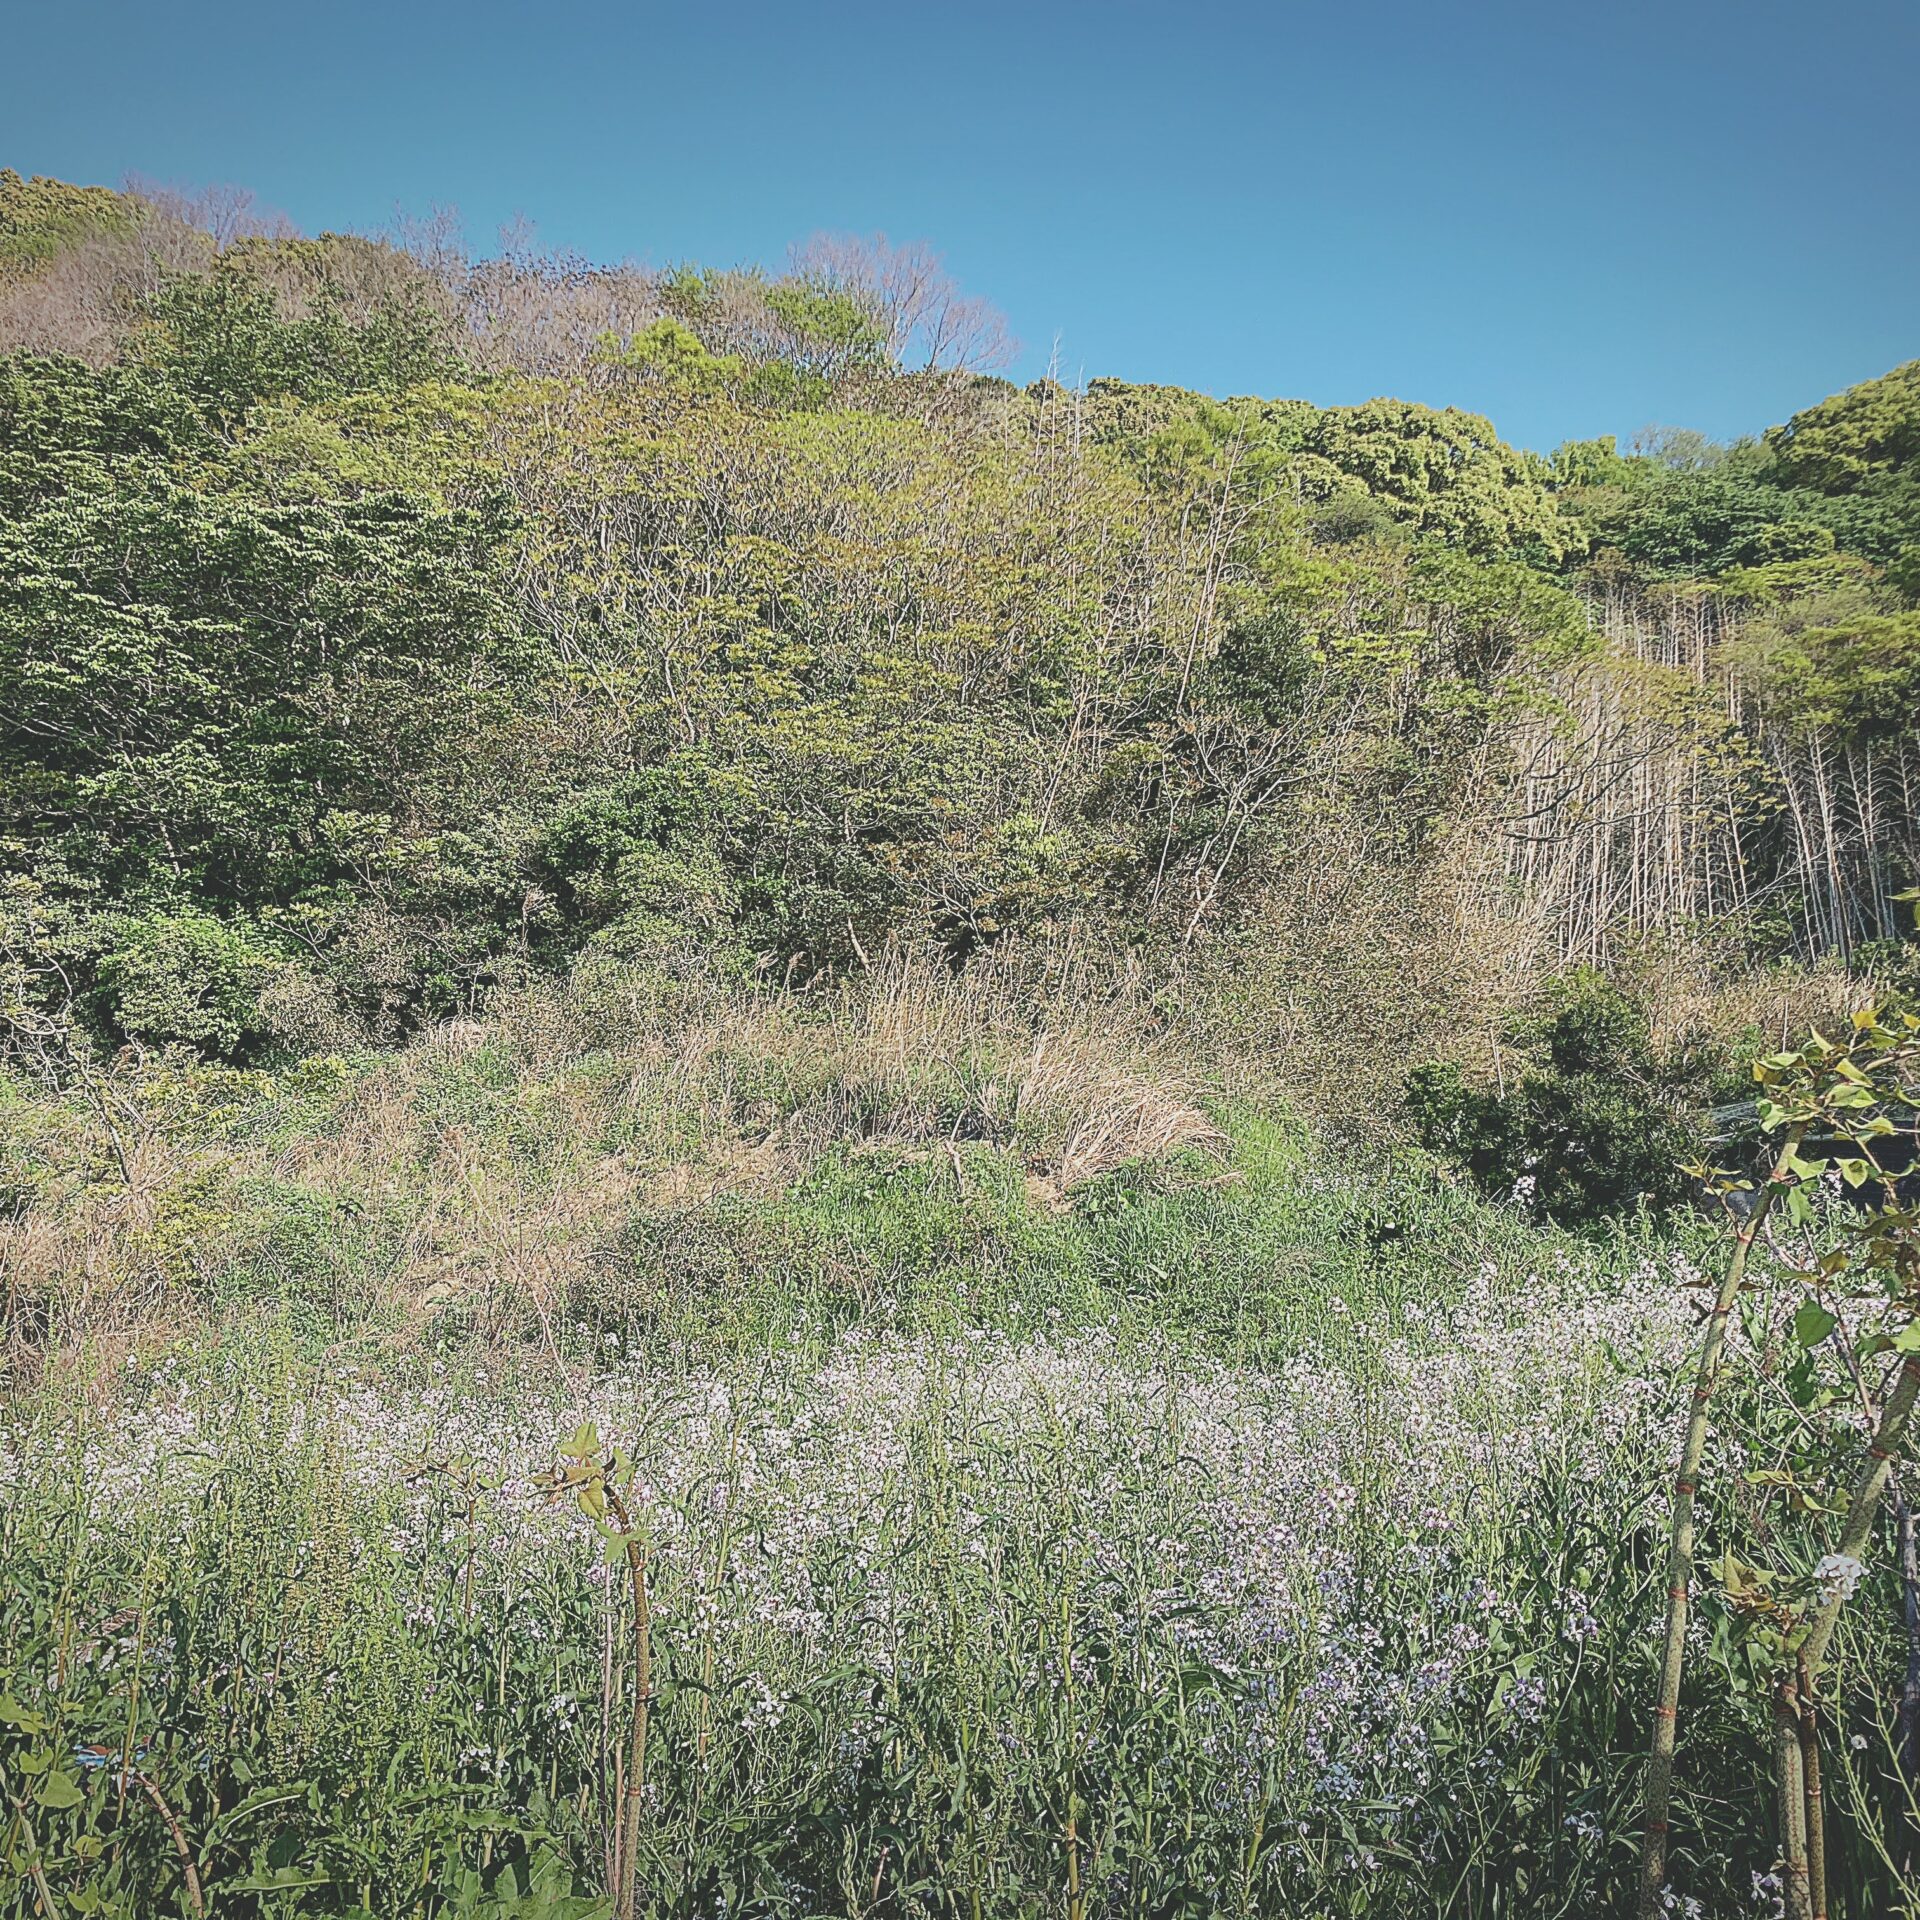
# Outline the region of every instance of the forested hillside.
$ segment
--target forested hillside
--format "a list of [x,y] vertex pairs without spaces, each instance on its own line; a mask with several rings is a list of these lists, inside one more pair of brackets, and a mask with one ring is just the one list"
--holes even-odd
[[1920,362],[1830,400],[1733,449],[1660,433],[1630,456],[1601,441],[1523,455],[1476,415],[1388,401],[1331,410],[1113,384],[1017,391],[972,367],[984,321],[922,261],[879,247],[822,246],[783,276],[684,267],[652,278],[532,257],[474,264],[378,242],[202,234],[171,209],[9,177],[6,184],[4,797],[18,948],[62,961],[26,998],[73,1012],[102,1041],[185,1042],[218,1059],[354,1034],[391,1038],[584,955],[682,956],[793,982],[844,970],[891,940],[932,941],[957,962],[995,941],[1076,936],[1164,961],[1242,935],[1273,946],[1274,897],[1366,875],[1400,920],[1497,919],[1500,968],[1611,958],[1635,936],[1710,940],[1750,958],[1844,956],[1898,939],[1892,893],[1913,868],[1911,721],[1920,687]]
[[[295,234],[237,197],[108,192],[0,171],[0,1228],[10,1392],[0,1702],[18,1913],[1578,1914],[1631,1886],[1675,1384],[1721,1229],[1700,1201],[1759,1052],[1920,988],[1920,359],[1723,446],[1677,428],[1521,451],[1477,413],[1384,398],[1334,407],[1114,382],[1010,384],[1005,326],[924,248],[821,237],[780,266],[608,267],[519,246],[475,259],[442,224],[388,238]],[[1862,1913],[1913,1866],[1920,1702],[1898,1707],[1899,1582],[1880,1573],[1833,1776],[1832,1874]],[[1716,1614],[1673,1885],[1731,1914],[1775,1856],[1747,1783],[1771,1736],[1731,1603]],[[1754,1309],[1751,1461],[1785,1473],[1781,1419],[1851,1431],[1855,1353],[1803,1339],[1834,1377],[1781,1413],[1781,1350]],[[1706,1522],[1715,1553],[1788,1538],[1751,1479]],[[525,1490],[581,1420],[562,1480],[604,1536]]]

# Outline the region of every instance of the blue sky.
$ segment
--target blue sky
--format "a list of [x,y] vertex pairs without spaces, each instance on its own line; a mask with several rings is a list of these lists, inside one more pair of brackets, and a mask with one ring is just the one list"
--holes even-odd
[[1488,412],[1509,439],[1534,446],[1661,421],[1724,436],[1759,429],[1828,392],[1920,354],[1920,0],[1537,0],[1350,0],[1014,5],[723,4],[348,0],[320,6],[15,1],[0,63],[0,165],[114,185],[131,171],[179,184],[243,183],[306,229],[382,227],[396,210],[456,205],[477,245],[523,214],[546,243],[606,259],[779,262],[789,243],[823,227],[932,240],[965,285],[997,301],[1026,345],[1017,373],[1102,374],[1343,404],[1383,393]]

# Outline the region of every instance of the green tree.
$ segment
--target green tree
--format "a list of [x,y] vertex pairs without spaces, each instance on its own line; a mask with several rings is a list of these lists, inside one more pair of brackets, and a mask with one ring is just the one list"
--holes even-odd
[[1858,491],[1866,482],[1920,465],[1920,360],[1913,360],[1793,415],[1785,425],[1770,429],[1765,438],[1783,482],[1827,493]]
[[132,223],[133,207],[125,197],[105,188],[80,187],[42,176],[24,178],[11,168],[0,168],[0,275],[29,272],[93,234],[125,231]]
[[1454,408],[1438,409],[1382,398],[1359,406],[1324,409],[1306,437],[1305,448],[1361,482],[1419,531],[1480,554],[1519,555],[1557,564],[1577,545],[1578,533],[1559,513],[1547,487],[1551,472],[1543,461],[1505,445],[1486,418]]
[[1843,622],[1809,627],[1782,638],[1767,651],[1762,695],[1769,713],[1798,727],[1830,729],[1847,738],[1911,739],[1920,713],[1920,612],[1861,615]]
[[1471,1086],[1451,1062],[1417,1067],[1407,1080],[1407,1111],[1423,1144],[1460,1164],[1485,1191],[1529,1193],[1550,1216],[1566,1224],[1589,1224],[1642,1203],[1657,1208],[1674,1205],[1687,1193],[1680,1167],[1694,1139],[1685,1113],[1702,1088],[1702,1064],[1685,1052],[1663,1053],[1654,1044],[1646,1011],[1635,1000],[1597,974],[1581,970],[1552,985],[1538,1005],[1511,1019],[1502,1038],[1516,1053],[1506,1087]]
[[113,1035],[161,1044],[181,1044],[229,1059],[268,1036],[260,1002],[264,988],[286,965],[286,956],[246,924],[223,921],[195,908],[110,916],[101,930],[108,942],[94,967],[94,1005],[101,1022]]
[[418,806],[528,662],[493,573],[500,523],[392,494],[279,507],[184,486],[137,466],[43,504],[0,530],[0,833],[110,891],[184,887],[211,900],[288,903],[344,877],[359,822],[392,825]]
[[229,435],[248,409],[269,399],[325,400],[365,390],[397,390],[461,372],[449,318],[429,299],[422,276],[402,270],[391,271],[369,296],[354,302],[342,263],[367,264],[367,255],[342,242],[255,243],[220,254],[209,274],[174,274],[145,306],[135,356],[171,391],[188,400],[213,429]]

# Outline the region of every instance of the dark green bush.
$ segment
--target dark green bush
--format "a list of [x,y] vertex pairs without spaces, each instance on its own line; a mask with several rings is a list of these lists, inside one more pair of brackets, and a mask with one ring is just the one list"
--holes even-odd
[[191,909],[117,916],[114,944],[100,957],[96,972],[96,1002],[103,1022],[116,1036],[158,1044],[184,1044],[216,1057],[237,1058],[268,1035],[261,1003],[262,992],[286,962],[251,930]]
[[1406,1082],[1407,1109],[1423,1145],[1459,1163],[1485,1191],[1529,1197],[1557,1222],[1584,1225],[1642,1204],[1657,1211],[1681,1202],[1688,1188],[1681,1168],[1694,1139],[1687,1108],[1703,1095],[1706,1066],[1693,1049],[1664,1054],[1655,1045],[1644,1007],[1601,976],[1581,969],[1552,984],[1537,1003],[1510,1022],[1502,1038],[1519,1053],[1519,1068],[1502,1089],[1471,1086],[1456,1064],[1437,1062],[1416,1067]]

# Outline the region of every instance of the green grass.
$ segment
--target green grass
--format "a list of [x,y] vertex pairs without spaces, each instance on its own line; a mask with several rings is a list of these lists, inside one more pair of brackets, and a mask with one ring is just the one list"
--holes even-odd
[[[1689,1330],[1682,1282],[1711,1229],[1633,1224],[1581,1239],[1484,1200],[1404,1148],[1330,1143],[1278,1104],[1188,1098],[1090,1041],[1043,1074],[1030,1036],[940,1026],[911,1046],[875,1017],[747,1004],[608,1042],[523,1021],[435,1037],[410,1052],[231,1071],[158,1060],[117,1088],[130,1183],[89,1100],[15,1089],[0,1118],[47,1289],[122,1274],[145,1318],[70,1327],[65,1363],[12,1398],[0,1450],[0,1914],[57,1909],[137,1920],[193,1910],[163,1801],[219,1914],[466,1920],[604,1915],[613,1758],[626,1736],[634,1620],[589,1518],[535,1491],[579,1420],[627,1452],[648,1543],[655,1677],[641,1910],[651,1916],[1152,1917],[1580,1916],[1611,1909],[1628,1880],[1664,1462]],[[1688,1716],[1678,1882],[1732,1911],[1767,1854],[1748,1800],[1765,1767],[1764,1716],[1726,1612],[1709,1598]],[[1161,1150],[1073,1157],[1138,1100],[1176,1119]],[[1858,1889],[1875,1871],[1859,1826],[1835,1818],[1836,1882]],[[1778,1411],[1748,1379],[1728,1406],[1778,1440]],[[1881,1664],[1893,1612],[1882,1592],[1862,1630]],[[1853,1694],[1850,1725],[1881,1739],[1872,1699]]]

